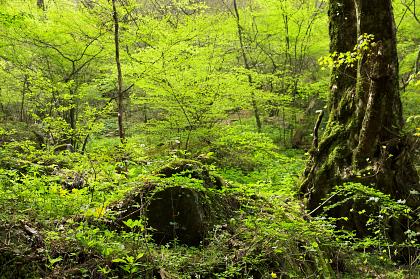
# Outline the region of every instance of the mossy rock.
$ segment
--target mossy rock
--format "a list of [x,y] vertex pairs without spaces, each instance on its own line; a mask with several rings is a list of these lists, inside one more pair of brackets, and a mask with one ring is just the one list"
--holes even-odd
[[234,199],[218,193],[190,188],[176,187],[168,187],[154,194],[147,208],[146,214],[148,221],[148,225],[155,229],[153,236],[154,240],[158,243],[163,244],[176,240],[189,246],[197,246],[203,243],[208,233],[215,225],[226,222],[233,214],[234,210],[238,208],[238,202]]
[[223,180],[218,176],[211,174],[207,167],[200,162],[192,160],[182,159],[178,159],[171,162],[157,171],[156,175],[167,178],[171,177],[175,175],[193,178],[198,179],[203,181],[203,186],[207,188],[221,189],[224,184]]
[[215,190],[203,188],[199,189],[195,188],[170,185],[162,186],[162,185],[149,184],[134,190],[130,193],[121,201],[109,207],[112,211],[116,212],[116,219],[111,225],[113,229],[120,230],[126,230],[130,229],[123,223],[129,219],[136,220],[144,218],[147,219],[148,227],[152,227],[152,234],[154,241],[158,244],[165,244],[175,240],[188,246],[197,246],[204,243],[209,231],[216,225],[225,223],[233,216],[235,211],[239,206],[238,201],[232,197]]

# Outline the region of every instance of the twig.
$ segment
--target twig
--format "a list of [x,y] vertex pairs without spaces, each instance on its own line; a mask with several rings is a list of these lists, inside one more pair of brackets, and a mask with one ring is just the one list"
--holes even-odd
[[324,205],[335,196],[339,194],[339,193],[343,191],[341,190],[337,192],[331,196],[322,203],[308,214],[311,215],[319,209]]
[[317,112],[319,113],[317,121],[314,127],[313,134],[313,145],[314,149],[317,149],[318,147],[319,138],[318,137],[318,132],[324,113],[324,111],[322,110],[318,111]]

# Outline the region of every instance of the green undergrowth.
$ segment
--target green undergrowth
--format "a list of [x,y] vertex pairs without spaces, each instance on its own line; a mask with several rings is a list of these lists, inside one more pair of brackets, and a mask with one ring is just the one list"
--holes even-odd
[[[399,267],[386,254],[378,253],[375,245],[358,246],[359,241],[351,234],[338,231],[333,222],[322,218],[314,219],[308,216],[296,194],[296,186],[305,162],[305,156],[302,151],[282,149],[276,146],[267,135],[248,132],[231,131],[218,139],[212,147],[181,154],[190,160],[184,162],[199,166],[199,173],[184,169],[172,175],[162,176],[158,171],[167,166],[176,166],[181,159],[179,152],[156,154],[156,147],[143,145],[139,137],[131,137],[125,147],[118,145],[117,140],[106,138],[92,140],[85,154],[64,152],[56,154],[52,148],[39,149],[30,141],[21,142],[13,141],[2,143],[0,162],[0,262],[1,278],[378,278],[382,276],[389,278],[415,277],[418,272],[413,266]],[[136,191],[148,191],[151,184],[155,190],[166,187],[185,187],[213,192],[215,196],[231,195],[240,203],[233,217],[221,221],[209,231],[202,243],[196,247],[188,247],[176,241],[163,245],[155,244],[152,238],[153,229],[149,227],[146,218],[125,220],[122,228],[116,229],[108,224],[115,214],[111,209],[113,205]],[[206,188],[205,184],[207,172],[213,177],[220,177],[223,187]]]

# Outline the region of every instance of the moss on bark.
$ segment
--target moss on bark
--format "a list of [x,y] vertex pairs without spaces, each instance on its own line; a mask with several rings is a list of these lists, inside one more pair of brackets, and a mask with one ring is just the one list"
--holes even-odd
[[[407,200],[407,204],[416,209],[420,204],[419,197],[409,194],[412,189],[420,192],[418,175],[411,161],[409,140],[402,134],[402,115],[401,104],[398,88],[398,67],[395,30],[390,0],[339,0],[331,0],[329,8],[331,52],[343,52],[352,51],[359,36],[366,33],[374,35],[376,45],[371,46],[368,54],[359,61],[357,70],[344,64],[333,70],[331,81],[330,114],[326,129],[318,146],[310,150],[311,157],[305,170],[301,190],[307,200],[307,206],[311,211],[315,210],[319,213],[318,209],[323,200],[331,193],[336,185],[351,181],[371,185],[395,199]],[[349,221],[349,228],[361,231],[365,230],[356,216],[349,216],[348,205],[343,205],[341,209],[332,213],[333,217],[347,216],[354,220]]]

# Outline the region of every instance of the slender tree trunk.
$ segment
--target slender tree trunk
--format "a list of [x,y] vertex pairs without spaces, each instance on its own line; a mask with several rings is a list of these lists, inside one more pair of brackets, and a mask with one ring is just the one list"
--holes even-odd
[[123,120],[124,106],[123,104],[124,100],[123,83],[121,66],[120,59],[119,33],[119,21],[118,14],[116,6],[116,0],[112,0],[113,15],[114,27],[114,33],[115,55],[115,59],[117,70],[117,76],[118,80],[117,89],[117,95],[118,117],[118,124],[119,136],[122,143],[126,142],[125,141],[125,134]]
[[[250,70],[251,68],[245,49],[245,47],[243,41],[243,32],[242,27],[240,24],[240,18],[239,11],[237,5],[237,1],[235,0],[233,2],[236,20],[238,37],[240,45],[240,50],[242,58],[244,62],[244,65],[247,70]],[[256,99],[255,93],[256,92],[252,91],[251,96],[251,104],[253,108],[256,122],[257,130],[259,132],[261,132],[262,126],[259,109],[258,106]],[[252,77],[248,72],[248,80],[251,87],[252,87],[253,82]]]
[[[72,133],[70,137],[70,143],[74,149],[75,147],[76,149],[77,140],[75,136],[76,132],[77,124],[76,122],[77,118],[77,105],[76,96],[75,96],[78,89],[78,85],[76,84],[77,85],[73,85],[69,88],[70,100],[69,99],[70,108],[68,114],[68,120],[67,120],[72,130]],[[72,61],[72,70],[70,75],[63,80],[67,83],[71,80],[72,76],[74,78],[76,74],[76,66],[75,61]]]
[[71,130],[72,130],[70,139],[70,143],[72,147],[76,149],[77,148],[76,129],[77,126],[76,121],[76,117],[77,111],[76,106],[75,93],[76,89],[72,88],[70,90],[71,97],[70,101],[71,103],[71,107],[69,111],[69,119]]
[[45,10],[45,7],[44,0],[37,0],[37,4],[38,8],[43,9],[41,10]]
[[[420,204],[417,195],[409,195],[412,189],[420,192],[419,177],[411,161],[409,140],[402,134],[402,109],[398,87],[398,67],[395,29],[392,11],[391,0],[331,0],[329,5],[331,52],[343,52],[352,51],[357,42],[357,38],[364,34],[374,34],[375,45],[371,46],[368,54],[358,64],[357,69],[345,64],[333,70],[332,74],[329,107],[330,112],[327,126],[318,146],[314,146],[311,152],[311,158],[304,173],[304,180],[301,186],[301,192],[306,195],[308,208],[316,214],[320,212],[320,204],[333,190],[333,186],[350,181],[371,185],[396,199],[406,200],[408,205],[416,209]],[[360,225],[357,214],[353,214],[350,218],[349,227],[363,233],[365,224]],[[334,215],[349,216],[351,205],[346,204]]]
[[24,77],[22,89],[21,102],[20,112],[20,116],[19,118],[20,122],[22,122],[24,121],[24,117],[25,113],[24,114],[25,100],[26,94],[28,87],[28,78],[26,74]]

